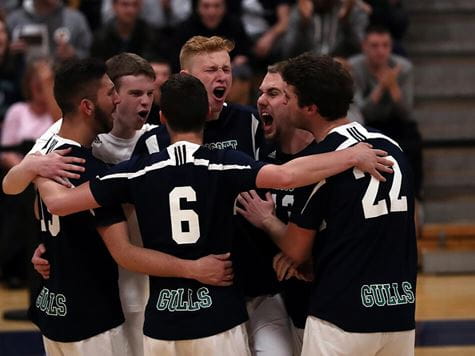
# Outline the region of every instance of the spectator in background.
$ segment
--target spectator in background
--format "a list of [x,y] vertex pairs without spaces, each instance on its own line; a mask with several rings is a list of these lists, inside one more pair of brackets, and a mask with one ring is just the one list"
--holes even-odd
[[266,65],[270,62],[274,62],[281,59],[282,55],[282,42],[278,40],[284,35],[287,30],[289,21],[291,0],[248,0],[242,2],[242,19],[246,31],[253,43],[253,50],[254,54],[257,59],[264,60]]
[[91,56],[105,60],[117,54],[124,52],[130,52],[141,56],[145,58],[149,58],[157,52],[159,53],[164,51],[162,46],[151,27],[143,20],[139,16],[141,8],[141,0],[113,0],[112,5],[113,7],[114,17],[108,21],[105,25],[94,34],[93,44],[91,50]]
[[251,51],[251,42],[245,31],[241,19],[228,13],[225,0],[198,0],[195,11],[187,20],[180,24],[176,31],[176,37],[174,49],[177,51],[172,58],[174,60],[173,65],[173,71],[179,71],[178,54],[179,50],[188,39],[196,35],[200,35],[208,37],[215,36],[220,36],[234,41],[235,47],[231,54],[232,66],[241,65],[248,62]]
[[159,116],[160,108],[160,88],[163,83],[168,80],[171,74],[171,68],[169,62],[163,59],[155,59],[150,61],[150,63],[155,73],[156,78],[154,84],[154,98],[148,121],[148,123],[157,125],[160,124]]
[[[184,22],[177,28],[176,33],[174,50],[178,51],[188,39],[196,35],[199,35],[207,37],[218,36],[233,40],[235,47],[230,54],[233,73],[252,73],[249,63],[251,54],[251,42],[244,29],[243,23],[240,17],[230,14],[227,10],[226,0],[196,0],[195,12]],[[246,75],[245,77],[241,77],[233,83],[233,86],[228,97],[228,102],[243,104],[247,104],[250,97],[251,85],[251,75]],[[177,61],[180,53],[176,52],[171,58],[173,71],[179,71],[179,64]]]
[[91,44],[92,36],[87,22],[83,14],[76,10],[65,6],[61,0],[24,0],[22,7],[10,13],[7,18],[7,22],[9,31],[12,35],[13,46],[18,50],[24,51],[30,58],[40,55],[54,57],[56,60],[61,61],[75,57],[83,58],[89,55],[89,49]]
[[373,8],[369,20],[371,25],[381,26],[387,28],[391,35],[393,40],[393,44],[392,49],[393,53],[404,56],[408,55],[402,44],[402,41],[409,25],[409,17],[404,8],[401,0],[364,0]]
[[364,30],[368,23],[368,13],[371,11],[370,7],[361,0],[298,0],[297,4],[293,9],[291,13],[287,34],[284,39],[285,57],[291,57],[309,51],[320,55],[327,54],[346,58],[351,55],[360,52],[360,48],[364,35]]
[[10,43],[5,20],[1,15],[0,18],[0,131],[1,133],[1,128],[4,117],[7,110],[13,103],[21,99],[20,86],[17,77],[21,75],[23,64],[23,57],[14,58],[14,54],[10,51]]
[[[52,115],[51,108],[56,104],[51,102],[53,95],[53,74],[50,62],[45,59],[37,59],[27,66],[23,80],[26,102],[19,102],[12,105],[6,113],[0,142],[2,146],[24,145],[23,154],[19,152],[3,152],[0,157],[0,164],[6,171],[20,162],[24,154],[30,149],[32,144],[53,122],[53,115],[57,118],[60,114],[58,108]],[[30,187],[17,197],[4,196],[2,204],[0,232],[0,255],[1,267],[7,286],[12,288],[23,287],[27,279],[28,258],[37,244],[37,237],[36,222],[33,215],[33,205],[35,194],[31,184]]]
[[[180,23],[188,18],[192,11],[192,0],[142,0],[142,6],[140,16],[143,19],[151,26],[160,30],[164,30],[176,27]],[[102,7],[101,11],[102,13],[103,23],[107,22],[114,16],[112,8],[112,4],[113,0],[102,0]]]
[[90,28],[92,32],[94,32],[99,29],[102,25],[101,11],[101,7],[104,0],[74,0],[70,1],[70,5],[75,2],[76,4],[76,8],[83,13],[87,20]]
[[413,66],[408,60],[397,55],[391,54],[392,46],[391,36],[388,30],[380,27],[369,27],[366,32],[362,47],[363,53],[352,57],[348,60],[355,83],[355,102],[361,111],[366,124],[380,130],[384,133],[398,141],[408,157],[414,173],[416,198],[421,198],[422,176],[422,147],[421,137],[416,123],[411,117],[414,97],[413,78]]
[[4,16],[9,13],[15,9],[19,6],[20,2],[19,0],[2,0],[1,4],[0,5],[0,15]]

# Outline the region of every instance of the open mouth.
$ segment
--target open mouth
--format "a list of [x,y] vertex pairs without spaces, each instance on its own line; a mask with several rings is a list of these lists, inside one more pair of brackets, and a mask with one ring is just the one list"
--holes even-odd
[[266,113],[262,113],[261,116],[262,121],[265,127],[266,126],[271,126],[273,122],[273,118],[270,114]]
[[144,120],[146,120],[148,116],[149,112],[150,111],[144,110],[140,111],[139,110],[138,115]]
[[218,87],[213,90],[213,94],[216,98],[220,99],[223,98],[223,97],[225,93],[225,88],[223,87]]

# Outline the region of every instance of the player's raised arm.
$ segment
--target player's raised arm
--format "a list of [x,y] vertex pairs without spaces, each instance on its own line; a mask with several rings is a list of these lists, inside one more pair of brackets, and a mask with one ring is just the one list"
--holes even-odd
[[70,189],[51,180],[40,177],[38,177],[35,181],[43,201],[47,206],[49,211],[54,215],[63,216],[81,211],[101,207],[94,198],[89,187],[89,182],[84,183],[78,187]]
[[360,169],[361,171],[369,173],[377,179],[381,181],[386,181],[380,172],[392,173],[392,162],[384,158],[387,154],[384,150],[372,149],[370,145],[365,143],[360,143],[344,150],[306,156],[298,158],[281,165],[265,165],[259,172],[256,179],[256,186],[260,188],[279,188],[283,189],[292,188],[308,185],[319,181],[342,172],[353,167]]

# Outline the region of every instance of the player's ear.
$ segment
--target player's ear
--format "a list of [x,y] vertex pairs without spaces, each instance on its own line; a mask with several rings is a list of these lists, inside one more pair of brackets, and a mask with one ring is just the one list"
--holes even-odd
[[181,69],[180,72],[180,74],[190,74],[188,70],[186,69]]
[[164,125],[165,125],[167,121],[166,118],[161,110],[160,111],[159,115],[160,121],[160,123]]
[[90,116],[93,114],[95,107],[94,103],[91,100],[87,99],[83,98],[85,99],[82,99],[79,105],[80,110],[87,115]]
[[306,106],[306,109],[307,113],[311,115],[318,114],[319,112],[317,105],[313,104]]

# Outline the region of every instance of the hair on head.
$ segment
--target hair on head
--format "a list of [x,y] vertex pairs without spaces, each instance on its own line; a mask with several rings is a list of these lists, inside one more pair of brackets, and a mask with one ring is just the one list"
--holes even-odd
[[228,39],[222,37],[216,36],[209,37],[201,36],[193,36],[182,46],[179,57],[181,69],[189,69],[189,65],[190,59],[194,56],[201,54],[222,51],[231,52],[234,48],[234,42]]
[[123,52],[114,56],[110,58],[106,61],[107,69],[107,73],[118,89],[120,86],[120,78],[127,75],[136,76],[143,75],[153,80],[157,79],[156,78],[155,73],[149,62],[143,58],[136,54],[132,53]]
[[63,116],[75,112],[82,99],[88,99],[94,101],[97,99],[97,92],[102,78],[106,73],[106,66],[104,62],[100,60],[92,58],[86,58],[84,59],[73,59],[65,61],[62,65],[58,67],[55,74],[54,91],[54,95],[58,105],[62,111]]
[[321,116],[328,120],[335,120],[346,116],[350,105],[353,99],[353,80],[350,74],[341,64],[329,56],[318,56],[309,53],[305,53],[294,58],[288,59],[288,64],[284,67],[282,75],[287,84],[292,85],[295,89],[298,99],[299,106],[316,105],[318,111]]
[[173,131],[182,133],[195,132],[200,132],[203,128],[209,109],[208,98],[206,90],[201,81],[195,77],[185,73],[173,74],[161,87],[161,100],[160,104],[161,110],[166,119],[169,126]]

